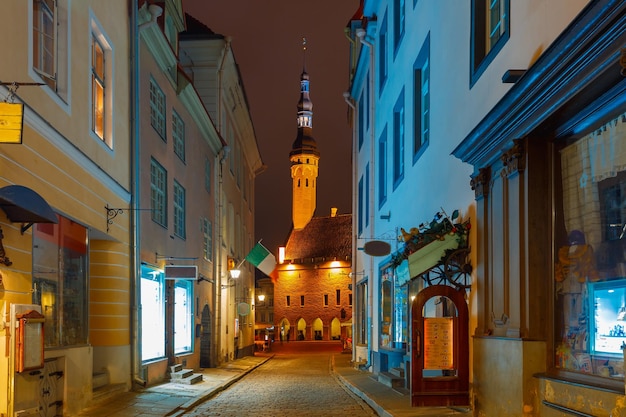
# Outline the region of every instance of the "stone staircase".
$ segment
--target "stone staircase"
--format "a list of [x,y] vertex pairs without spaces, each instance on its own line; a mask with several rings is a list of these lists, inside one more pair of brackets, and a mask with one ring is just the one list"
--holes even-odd
[[384,385],[392,388],[395,390],[402,392],[406,390],[405,387],[405,376],[404,369],[399,367],[390,369],[388,372],[379,372],[377,380]]
[[202,374],[198,374],[194,373],[192,369],[183,369],[182,364],[170,365],[170,382],[183,384],[190,385],[202,382],[203,378]]

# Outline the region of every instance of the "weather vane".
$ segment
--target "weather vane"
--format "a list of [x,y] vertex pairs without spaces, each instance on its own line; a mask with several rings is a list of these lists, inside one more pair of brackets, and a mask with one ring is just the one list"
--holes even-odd
[[306,43],[307,45],[306,37],[302,37],[303,58],[303,68],[307,67],[306,66],[306,52],[307,48]]

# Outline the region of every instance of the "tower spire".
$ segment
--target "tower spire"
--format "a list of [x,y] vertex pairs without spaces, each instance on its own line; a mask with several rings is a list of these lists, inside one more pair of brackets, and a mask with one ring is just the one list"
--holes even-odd
[[308,223],[316,210],[316,197],[318,166],[320,156],[316,142],[312,135],[312,104],[309,94],[309,76],[305,70],[307,42],[303,36],[302,40],[303,60],[303,69],[300,82],[300,98],[297,109],[297,124],[298,132],[290,153],[292,185],[293,195],[292,200],[292,217],[294,230],[302,230]]

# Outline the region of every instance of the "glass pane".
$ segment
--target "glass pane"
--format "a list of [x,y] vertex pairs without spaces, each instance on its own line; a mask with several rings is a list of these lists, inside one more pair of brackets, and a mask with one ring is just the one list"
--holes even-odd
[[144,361],[164,357],[165,353],[165,332],[164,309],[164,281],[162,272],[144,267],[142,267],[141,288],[141,308],[142,360]]
[[175,334],[174,339],[175,348],[175,353],[187,352],[191,351],[192,333],[191,321],[192,317],[192,309],[191,311],[192,298],[191,281],[185,280],[176,282],[175,288],[175,301],[174,324],[174,330]]
[[424,368],[422,372],[424,378],[432,378],[453,377],[457,376],[456,364],[454,362],[453,350],[454,342],[453,338],[454,334],[453,330],[456,323],[457,313],[456,307],[453,302],[449,298],[442,296],[430,298],[423,307],[424,327],[423,347],[424,353]]

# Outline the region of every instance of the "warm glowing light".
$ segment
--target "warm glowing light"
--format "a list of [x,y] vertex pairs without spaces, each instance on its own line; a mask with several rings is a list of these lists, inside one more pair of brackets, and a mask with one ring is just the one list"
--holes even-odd
[[285,259],[285,247],[280,247],[278,248],[279,252],[278,251],[279,258],[278,262],[281,264],[283,264]]
[[231,278],[236,279],[240,277],[241,271],[238,269],[232,269],[229,271]]
[[411,301],[415,301],[413,300],[417,297],[414,295],[412,296],[411,297]]
[[295,270],[295,265],[291,264],[289,264],[288,266],[287,264],[287,269],[290,270]]
[[340,261],[332,261],[330,265],[332,269],[333,268],[337,268],[341,266],[341,265]]
[[258,300],[260,301],[264,301],[265,299],[265,295],[263,294],[259,294],[258,296]]

